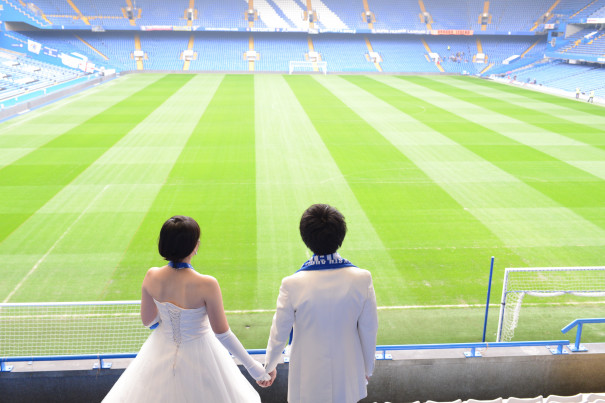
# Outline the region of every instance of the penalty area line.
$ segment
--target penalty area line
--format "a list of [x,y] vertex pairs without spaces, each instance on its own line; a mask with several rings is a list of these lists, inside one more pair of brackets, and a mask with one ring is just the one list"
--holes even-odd
[[109,186],[109,184],[104,187],[102,191],[98,193],[95,197],[74,221],[68,227],[48,250],[34,265],[29,271],[14,288],[2,302],[3,303],[7,303],[10,299],[22,286],[27,280],[38,268],[53,251],[56,247],[74,226],[87,213],[90,208],[98,199],[105,191]]

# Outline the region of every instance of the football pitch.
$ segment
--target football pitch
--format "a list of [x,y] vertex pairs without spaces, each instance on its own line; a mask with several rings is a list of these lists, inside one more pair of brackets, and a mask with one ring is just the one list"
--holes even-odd
[[[473,78],[448,76],[170,75],[133,73],[0,124],[0,302],[139,300],[141,282],[148,267],[162,265],[156,243],[161,224],[175,214],[194,216],[202,228],[201,252],[192,260],[196,270],[219,279],[231,326],[247,348],[265,348],[281,278],[294,272],[309,256],[297,230],[301,213],[312,203],[329,203],[344,213],[349,230],[340,254],[372,272],[380,311],[379,344],[481,341],[491,255],[496,259],[487,341],[494,341],[503,274],[506,267],[605,266],[605,108]],[[605,305],[598,303],[554,304],[549,301],[532,301],[522,312],[515,340],[572,338],[559,330],[575,318],[603,317]],[[604,341],[605,328],[597,326],[585,328],[582,341]]]

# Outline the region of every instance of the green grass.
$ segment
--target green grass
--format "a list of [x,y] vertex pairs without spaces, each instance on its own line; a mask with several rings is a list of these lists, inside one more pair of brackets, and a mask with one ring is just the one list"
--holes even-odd
[[[0,124],[0,283],[0,301],[18,302],[139,299],[141,278],[149,267],[162,264],[155,245],[162,221],[175,214],[193,215],[202,227],[202,248],[193,263],[197,270],[219,279],[227,310],[273,309],[281,278],[295,271],[308,256],[297,231],[300,213],[313,202],[334,204],[346,215],[349,231],[341,253],[359,266],[372,271],[379,305],[417,307],[380,311],[380,344],[478,341],[481,337],[490,256],[496,257],[492,303],[499,301],[504,267],[602,266],[605,246],[605,110],[600,107],[481,80],[459,77],[220,75],[147,75],[127,76]],[[573,318],[602,315],[598,304],[577,308],[537,304],[523,309],[517,339],[561,338],[560,329]],[[248,347],[265,347],[272,313],[229,313],[230,323]],[[491,308],[487,340],[495,340],[497,310]],[[605,333],[596,328],[586,333],[586,341],[603,341]]]

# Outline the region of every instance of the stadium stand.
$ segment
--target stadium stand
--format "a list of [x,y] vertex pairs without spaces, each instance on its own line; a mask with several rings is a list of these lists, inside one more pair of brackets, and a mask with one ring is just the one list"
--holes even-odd
[[[253,0],[226,0],[219,2],[140,0],[135,3],[116,0],[88,1],[37,0],[33,3],[16,3],[12,6],[27,18],[45,18],[61,29],[21,31],[12,35],[19,37],[23,47],[30,39],[67,54],[74,52],[85,56],[95,65],[117,70],[224,71],[287,71],[289,62],[309,60],[309,51],[316,51],[320,61],[327,62],[329,72],[410,72],[491,75],[512,73],[520,79],[568,90],[577,79],[583,87],[595,87],[596,94],[603,94],[597,81],[601,78],[599,65],[583,67],[566,63],[539,63],[547,52],[554,51],[563,59],[605,58],[605,32],[599,26],[585,24],[570,30],[567,38],[559,37],[556,45],[550,39],[545,23],[562,24],[581,21],[585,17],[598,18],[605,14],[605,0],[541,0],[529,3],[522,0],[491,2],[480,0],[453,2],[442,0],[370,0],[351,2],[344,0]],[[441,35],[452,30],[462,30],[466,35]],[[428,35],[429,30],[442,30],[440,35]],[[319,35],[309,35],[309,29],[320,30]],[[309,21],[309,11],[314,11],[314,21]],[[140,57],[134,57],[135,49],[142,52]],[[379,57],[377,64],[370,57]],[[247,13],[252,4],[252,15]]]
[[443,0],[424,0],[426,10],[430,13],[433,21],[432,26],[433,29],[480,29],[480,24],[477,23],[480,14],[483,10],[483,0],[470,0],[464,3],[450,2]]
[[440,71],[433,62],[429,61],[427,55],[427,51],[423,45],[421,38],[415,35],[411,36],[403,35],[371,35],[371,41],[374,50],[382,55],[383,59],[382,66],[384,72],[427,72],[437,73]]
[[[324,0],[324,4],[338,16],[341,21],[345,24],[348,29],[367,29],[368,25],[362,16],[365,11],[362,1],[356,2],[352,2],[345,0]],[[322,15],[320,14],[321,21],[325,22]]]
[[319,36],[314,38],[315,50],[322,55],[322,60],[327,62],[332,70],[345,72],[359,72],[376,71],[375,67],[366,57],[368,50],[366,43],[363,37],[343,34],[332,34]]
[[579,20],[587,17],[595,11],[602,7],[603,3],[600,1],[574,0],[563,0],[554,8],[554,14],[561,14],[570,19],[575,20]]
[[522,0],[513,0],[509,1],[502,1],[490,2],[490,12],[493,18],[489,28],[498,31],[519,31],[530,30],[536,20],[539,20],[547,10],[550,4],[546,2],[529,2]]
[[[245,11],[247,8],[246,4],[240,0],[223,0],[219,2],[196,2],[195,7],[197,10],[197,17],[192,24],[212,28],[218,28],[231,27],[244,29],[249,26],[245,18]],[[266,27],[261,20],[257,20],[253,23],[255,27],[263,28]]]
[[248,65],[243,56],[249,46],[249,35],[244,33],[234,33],[230,35],[224,35],[218,32],[207,32],[202,35],[196,35],[195,39],[194,50],[198,55],[197,59],[191,62],[190,70],[215,71],[247,71]]
[[84,74],[76,70],[60,67],[16,54],[0,51],[0,99],[9,98],[30,91],[47,87],[77,78]]
[[285,33],[279,36],[273,35],[269,33],[254,33],[254,42],[255,50],[260,53],[259,59],[256,63],[255,69],[259,71],[273,71],[288,72],[289,61],[305,61],[305,55],[308,51],[307,35],[300,33]]
[[404,29],[409,30],[426,30],[426,25],[420,20],[420,9],[417,0],[404,0],[400,1],[394,0],[387,0],[383,1],[373,0],[368,0],[370,10],[374,13],[376,20],[373,27],[379,30],[400,30]]

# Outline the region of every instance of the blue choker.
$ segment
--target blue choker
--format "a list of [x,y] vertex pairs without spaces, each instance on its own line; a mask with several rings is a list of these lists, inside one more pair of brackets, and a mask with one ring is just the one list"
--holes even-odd
[[171,261],[167,264],[171,267],[178,270],[179,269],[189,268],[193,269],[193,267],[191,264],[183,262],[181,262],[175,263]]

